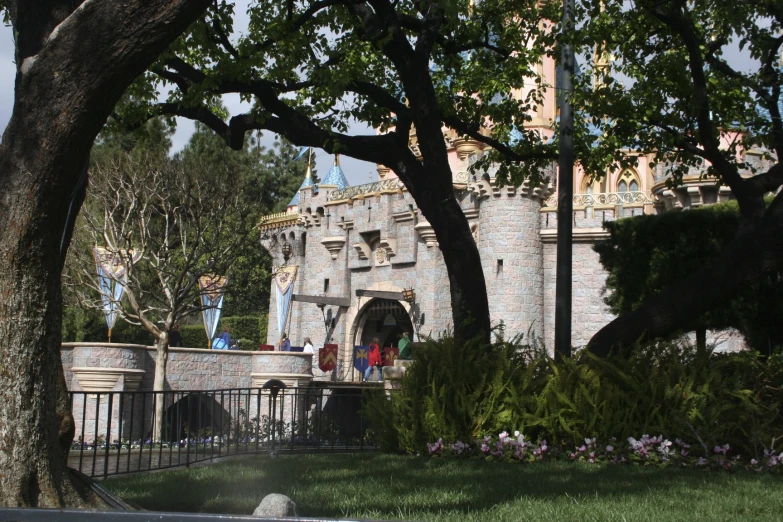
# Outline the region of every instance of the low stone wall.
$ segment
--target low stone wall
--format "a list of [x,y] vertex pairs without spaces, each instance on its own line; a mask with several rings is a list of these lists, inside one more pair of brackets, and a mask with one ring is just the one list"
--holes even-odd
[[[280,379],[288,386],[307,386],[313,377],[312,368],[313,354],[293,352],[271,352],[170,348],[167,367],[166,389],[174,391],[193,390],[206,390],[259,387],[271,379]],[[155,368],[155,348],[141,345],[98,343],[62,343],[61,357],[70,391],[85,391],[91,393],[115,391],[152,391]]]
[[[150,428],[153,394],[139,395],[131,408],[131,394],[117,395],[111,399],[116,402],[109,407],[107,392],[150,392],[153,388],[156,359],[155,347],[127,344],[90,343],[62,343],[61,358],[69,391],[86,393],[74,396],[73,409],[78,437],[84,425],[85,440],[97,439],[99,434],[108,434],[111,439],[130,438],[146,438]],[[187,396],[187,391],[224,390],[242,388],[261,388],[268,380],[277,379],[283,381],[288,388],[306,388],[313,378],[312,367],[313,354],[293,352],[263,352],[177,348],[169,348],[165,392],[176,392],[161,395],[167,409],[175,402]],[[251,397],[242,407],[250,411],[266,411],[268,407],[265,394],[259,403]],[[136,434],[125,433],[129,419],[134,416],[142,419],[142,425],[133,429]],[[290,423],[296,412],[291,411],[282,419]]]

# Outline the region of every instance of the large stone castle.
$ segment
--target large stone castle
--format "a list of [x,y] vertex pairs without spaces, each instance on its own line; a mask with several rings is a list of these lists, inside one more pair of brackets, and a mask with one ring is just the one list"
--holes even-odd
[[[411,338],[437,337],[452,328],[448,276],[433,230],[403,185],[387,167],[378,166],[378,182],[349,187],[337,157],[334,165],[317,187],[308,174],[285,213],[265,217],[260,224],[262,245],[271,253],[275,265],[298,266],[288,318],[279,318],[274,280],[269,311],[268,343],[279,347],[282,326],[295,346],[309,336],[317,348],[327,342],[340,345],[338,369],[329,377],[338,381],[359,379],[352,367],[353,346],[378,338],[382,346],[394,346],[402,332],[411,332]],[[555,168],[545,176],[550,180],[548,186],[499,186],[493,177],[475,177],[469,170],[470,163],[483,153],[482,144],[444,129],[453,175],[453,189],[471,228],[481,257],[493,325],[501,325],[506,339],[518,334],[533,336],[551,351],[553,344],[557,211]],[[572,346],[584,346],[596,331],[613,319],[603,301],[606,276],[592,247],[594,242],[606,236],[602,222],[623,217],[694,207],[731,199],[730,190],[702,177],[703,169],[693,169],[677,189],[667,188],[668,165],[650,163],[654,156],[629,152],[636,165],[606,175],[601,181],[594,181],[577,167],[574,177],[573,320]],[[553,88],[531,117],[530,126],[545,135],[551,135],[557,114]],[[737,349],[742,340],[729,332],[713,333],[710,340],[723,349]],[[761,152],[751,150],[740,153],[746,164],[763,163]],[[546,58],[541,69],[543,76],[554,78],[554,63]],[[410,149],[418,155],[416,136],[411,134]]]

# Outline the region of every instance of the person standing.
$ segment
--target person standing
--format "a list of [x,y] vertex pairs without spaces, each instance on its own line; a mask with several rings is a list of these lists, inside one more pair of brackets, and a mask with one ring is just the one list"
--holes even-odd
[[169,334],[169,347],[182,347],[183,340],[180,332],[179,331],[179,324],[174,324]]
[[411,359],[411,352],[409,334],[408,332],[404,332],[401,339],[399,340],[398,345],[399,351],[398,358],[403,360],[407,360]]
[[289,339],[288,338],[287,333],[284,332],[281,341],[280,350],[285,352],[289,352],[291,348],[291,344]]
[[304,347],[303,352],[306,353],[314,353],[314,348],[312,343],[309,337],[305,337],[304,342]]
[[219,350],[228,350],[230,346],[231,340],[231,336],[230,334],[231,330],[229,326],[224,326],[222,333],[217,336],[214,341],[212,348]]
[[378,373],[378,382],[382,381],[382,360],[380,350],[380,348],[377,337],[372,340],[369,346],[368,363],[368,367],[365,372],[365,381],[369,381],[371,374],[374,368]]

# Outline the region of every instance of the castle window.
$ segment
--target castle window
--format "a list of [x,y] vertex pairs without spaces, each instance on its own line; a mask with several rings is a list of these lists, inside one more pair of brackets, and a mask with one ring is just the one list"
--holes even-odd
[[640,182],[636,173],[631,170],[626,170],[618,177],[617,188],[617,193],[638,192],[640,189]]
[[497,261],[497,265],[496,274],[499,275],[503,273],[503,261],[502,259],[498,259]]
[[324,279],[324,288],[323,290],[325,294],[327,292],[329,288],[329,284],[330,282],[328,278],[326,279]]

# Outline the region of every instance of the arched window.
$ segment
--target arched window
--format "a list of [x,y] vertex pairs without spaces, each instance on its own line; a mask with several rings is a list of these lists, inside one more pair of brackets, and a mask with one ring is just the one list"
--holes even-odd
[[637,174],[633,171],[629,169],[624,171],[618,178],[617,187],[617,193],[638,192],[640,189],[640,182]]

